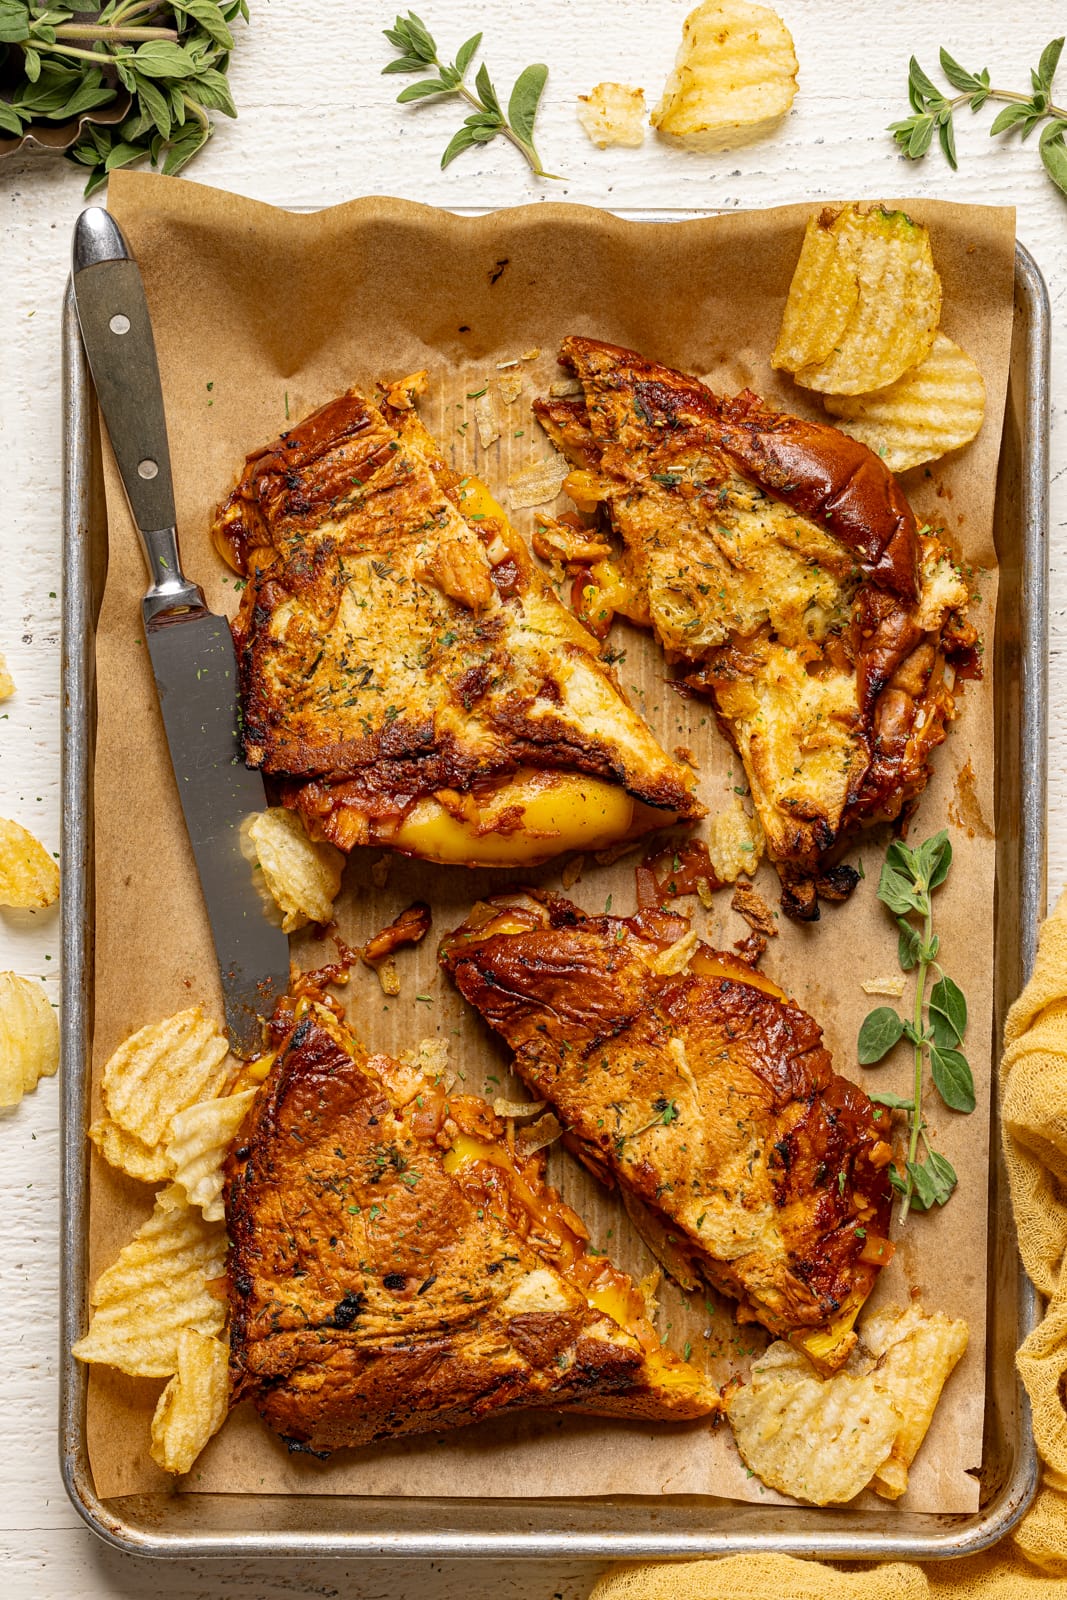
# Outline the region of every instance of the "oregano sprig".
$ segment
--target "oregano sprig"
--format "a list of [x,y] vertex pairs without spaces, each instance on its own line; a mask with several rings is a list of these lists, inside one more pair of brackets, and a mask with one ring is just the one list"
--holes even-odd
[[[880,1062],[903,1037],[913,1046],[913,1084],[911,1098],[876,1092],[870,1094],[872,1102],[907,1113],[907,1151],[902,1174],[894,1164],[890,1168],[890,1180],[901,1198],[900,1220],[902,1224],[910,1210],[924,1211],[947,1202],[959,1180],[949,1160],[929,1145],[923,1111],[924,1063],[929,1060],[932,1081],[946,1107],[963,1114],[973,1111],[976,1103],[972,1072],[961,1048],[967,1024],[967,1003],[962,991],[937,962],[941,942],[933,927],[933,892],[946,880],[952,860],[951,842],[943,830],[912,850],[899,840],[890,844],[880,877],[877,897],[894,915],[898,928],[898,961],[904,972],[915,972],[915,994],[911,1017],[904,1018],[890,1006],[878,1007],[866,1016],[858,1035],[858,1060],[867,1067]],[[929,974],[938,975],[927,994]]]
[[203,147],[212,133],[211,110],[234,118],[236,112],[225,73],[234,42],[229,25],[238,17],[248,21],[247,0],[112,0],[93,14],[84,6],[68,3],[48,4],[35,0],[0,0],[0,69],[12,92],[0,96],[0,133],[18,137],[34,122],[63,122],[114,103],[124,89],[130,98],[129,110],[118,125],[88,122],[68,155],[89,169],[86,196],[105,183],[109,172],[146,157],[166,173],[176,173]]
[[424,22],[411,10],[406,17],[398,15],[392,28],[384,30],[385,38],[401,53],[382,70],[385,75],[434,69],[437,74],[407,86],[396,98],[400,104],[455,95],[474,109],[446,146],[440,165],[445,169],[461,152],[503,135],[522,153],[537,177],[558,178],[545,170],[533,141],[534,122],[549,70],[544,64],[533,64],[520,73],[511,92],[505,117],[484,61],[478,68],[472,93],[464,79],[483,38],[481,32],[471,37],[460,48],[453,62],[446,64],[439,59],[435,42]]
[[960,92],[953,97],[947,96],[930,80],[913,56],[909,66],[909,98],[915,115],[888,126],[907,158],[918,159],[928,153],[935,131],[950,167],[957,169],[953,119],[955,110],[966,103],[976,112],[989,100],[1006,102],[990,126],[991,137],[1019,129],[1023,141],[1043,122],[1038,151],[1048,176],[1059,189],[1067,194],[1067,147],[1063,138],[1067,127],[1067,111],[1052,102],[1052,85],[1065,40],[1061,37],[1051,41],[1043,51],[1037,68],[1031,71],[1031,93],[993,89],[987,67],[975,74],[966,70],[942,47],[940,51],[941,68],[950,85]]

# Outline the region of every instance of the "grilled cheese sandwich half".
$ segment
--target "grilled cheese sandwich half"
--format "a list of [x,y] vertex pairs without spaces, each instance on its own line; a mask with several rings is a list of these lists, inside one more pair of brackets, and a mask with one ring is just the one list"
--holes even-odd
[[542,1154],[522,1156],[485,1100],[451,1093],[444,1078],[382,1055],[367,1056],[325,1006],[301,1000],[233,1161],[226,1202],[230,1238],[231,1376],[234,1399],[249,1398],[267,1423],[298,1448],[320,1453],[404,1435],[459,1427],[502,1412],[538,1407],[663,1420],[692,1420],[719,1410],[719,1394],[695,1368],[659,1344],[641,1290],[606,1257],[587,1250],[588,1234],[578,1217],[544,1181]]
[[653,630],[690,691],[711,698],[723,731],[741,756],[768,846],[783,883],[783,909],[801,921],[818,918],[820,898],[842,899],[856,878],[836,862],[842,846],[861,825],[908,817],[928,779],[930,755],[955,715],[955,671],[975,671],[977,634],[965,619],[969,590],[940,542],[917,522],[891,471],[868,448],[827,425],[772,411],[749,392],[724,400],[692,377],[597,340],[565,339],[559,358],[582,382],[583,397],[538,400],[534,412],[574,468],[565,485],[581,512],[601,517],[619,546],[608,556],[579,566],[579,612],[603,634],[616,611]]
[[537,862],[571,848],[599,848],[677,819],[700,816],[692,771],[662,751],[642,717],[630,707],[595,638],[561,605],[504,513],[482,484],[452,471],[411,404],[424,379],[418,374],[375,406],[355,391],[344,394],[250,457],[239,482],[217,515],[213,533],[220,552],[248,578],[236,624],[245,759],[279,781],[283,800],[301,812],[312,834],[347,849],[360,843],[384,846],[431,860],[487,867]]
[[630,917],[588,916],[559,896],[541,894],[497,897],[475,907],[467,921],[443,942],[440,958],[461,992],[514,1051],[513,1068],[536,1096],[552,1104],[574,1152],[606,1185],[622,1190],[635,1225],[669,1273],[688,1291],[706,1282],[738,1303],[738,1320],[755,1321],[801,1347],[824,1373],[842,1366],[855,1342],[853,1323],[881,1268],[891,1257],[888,1113],[872,1106],[860,1087],[835,1073],[818,1024],[763,974],[694,940],[687,919],[657,910]]

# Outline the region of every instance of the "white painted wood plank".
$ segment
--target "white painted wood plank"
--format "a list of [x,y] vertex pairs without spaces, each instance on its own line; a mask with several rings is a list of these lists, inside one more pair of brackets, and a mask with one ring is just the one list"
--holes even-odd
[[[626,208],[752,207],[806,198],[915,194],[1018,206],[1020,238],[1033,250],[1049,282],[1054,314],[1054,371],[1067,359],[1067,204],[1044,177],[1032,145],[1007,150],[986,136],[991,113],[963,114],[959,132],[960,172],[952,175],[936,153],[916,166],[897,156],[883,127],[906,112],[907,59],[913,50],[932,74],[942,42],[967,66],[991,65],[995,84],[1021,88],[1042,45],[1062,29],[1062,5],[1033,1],[1013,7],[1008,28],[1003,0],[975,0],[967,7],[915,7],[896,0],[780,0],[801,61],[801,91],[792,115],[775,134],[732,152],[708,157],[669,147],[651,134],[640,151],[596,151],[576,127],[574,99],[604,77],[640,83],[653,104],[673,57],[688,0],[548,0],[487,10],[482,0],[426,0],[421,9],[448,51],[481,26],[493,75],[504,92],[521,66],[542,58],[553,68],[537,133],[543,158],[565,181],[539,184],[504,143],[463,156],[443,175],[439,155],[459,118],[451,106],[399,109],[391,102],[403,80],[378,75],[390,53],[378,30],[392,20],[392,7],[369,0],[321,0],[315,5],[254,0],[254,21],[233,57],[232,80],[241,118],[221,128],[189,176],[280,204],[329,205],[363,192],[391,193],[446,206],[491,207],[553,199]],[[19,1600],[159,1594],[162,1599],[352,1595],[362,1600],[458,1600],[472,1588],[509,1600],[581,1600],[593,1570],[581,1566],[344,1563],[161,1564],[119,1557],[82,1528],[65,1500],[56,1468],[57,1086],[52,1081],[0,1122],[6,1207],[0,1245],[0,1300],[7,1332],[0,1381],[5,1444],[0,1462],[0,1537],[7,1591]],[[80,204],[81,176],[66,162],[32,157],[0,166],[0,638],[19,690],[0,713],[0,814],[16,816],[58,849],[59,312],[72,222]],[[1067,723],[1067,426],[1059,404],[1053,410],[1049,894],[1067,882],[1067,756],[1057,731]],[[59,920],[49,914],[0,914],[0,965],[42,976],[55,994]]]

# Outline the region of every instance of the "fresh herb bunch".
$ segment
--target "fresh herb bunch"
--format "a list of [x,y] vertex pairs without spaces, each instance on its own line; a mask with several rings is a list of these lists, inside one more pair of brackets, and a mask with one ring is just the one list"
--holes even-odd
[[486,143],[501,134],[522,152],[536,176],[547,178],[559,177],[545,170],[533,141],[534,122],[549,68],[541,63],[526,67],[514,83],[505,117],[484,62],[478,69],[473,94],[463,81],[482,40],[482,33],[475,34],[460,47],[453,62],[446,65],[438,57],[436,44],[423,21],[411,10],[406,18],[398,15],[393,28],[384,30],[385,38],[401,53],[383,69],[383,74],[406,73],[435,68],[438,76],[422,79],[403,90],[396,98],[402,104],[433,97],[456,96],[474,108],[447,145],[440,162],[443,169],[464,150]]
[[0,98],[0,132],[20,136],[32,121],[60,122],[114,103],[124,89],[130,97],[129,113],[117,126],[88,124],[68,155],[90,169],[85,195],[101,187],[110,171],[147,157],[167,174],[177,173],[204,145],[213,131],[208,111],[237,115],[225,75],[234,41],[229,26],[238,16],[248,21],[247,0],[111,0],[90,23],[84,11],[33,0],[0,0],[0,68],[15,66],[18,82],[10,98]]
[[1063,139],[1067,124],[1067,111],[1052,104],[1052,84],[1065,40],[1062,36],[1050,42],[1041,55],[1038,67],[1032,70],[1030,94],[992,89],[988,68],[976,74],[966,71],[943,47],[940,51],[941,67],[950,84],[960,93],[948,98],[929,79],[913,56],[909,64],[909,99],[916,115],[890,125],[889,129],[907,157],[915,160],[927,154],[935,129],[944,154],[953,170],[957,167],[953,122],[954,110],[966,103],[975,112],[988,100],[1007,102],[990,126],[991,137],[1018,128],[1024,140],[1044,121],[1038,149],[1047,174],[1060,190],[1067,194],[1067,148]]
[[[874,1091],[869,1098],[880,1105],[907,1112],[908,1140],[904,1174],[891,1165],[890,1180],[902,1198],[900,1215],[902,1223],[911,1209],[922,1211],[945,1204],[959,1181],[949,1160],[929,1146],[922,1109],[924,1060],[928,1057],[933,1082],[946,1107],[965,1114],[975,1110],[975,1091],[970,1066],[960,1050],[967,1024],[967,1002],[961,990],[936,962],[941,941],[933,929],[932,892],[946,880],[953,853],[945,830],[913,849],[896,840],[889,847],[879,880],[878,897],[894,915],[899,929],[898,960],[904,972],[917,972],[912,1018],[901,1017],[891,1006],[878,1007],[865,1018],[858,1036],[858,1060],[867,1067],[881,1061],[903,1036],[912,1044],[914,1055],[913,1091],[910,1099]],[[932,970],[938,975],[927,995],[927,980]],[[919,1157],[920,1139],[926,1155]]]

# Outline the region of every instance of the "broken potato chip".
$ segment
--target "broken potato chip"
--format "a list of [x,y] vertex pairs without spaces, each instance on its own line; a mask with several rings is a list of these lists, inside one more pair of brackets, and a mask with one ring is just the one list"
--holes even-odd
[[7,666],[6,660],[2,651],[0,651],[0,701],[10,698],[14,692],[15,685]]
[[738,798],[732,795],[727,806],[713,817],[709,827],[708,854],[713,872],[720,883],[735,884],[742,873],[753,876],[758,868],[763,853],[765,841],[762,827],[756,815],[749,816]]
[[984,418],[985,386],[977,365],[959,346],[938,331],[927,355],[889,386],[864,395],[824,395],[824,406],[839,422],[841,429],[877,452],[892,472],[902,472],[922,463],[932,461],[970,442],[979,432]]
[[90,1297],[92,1313],[88,1331],[71,1349],[81,1362],[108,1364],[134,1376],[168,1377],[179,1370],[178,1339],[183,1328],[208,1336],[220,1335],[226,1321],[226,1304],[208,1286],[225,1272],[227,1242],[224,1225],[205,1221],[199,1209],[189,1203],[182,1188],[174,1183],[156,1195],[155,1211],[98,1279]]
[[42,909],[54,903],[59,896],[59,866],[33,834],[16,822],[0,817],[0,905],[22,909]]
[[105,1160],[112,1166],[143,1182],[156,1183],[164,1181],[172,1176],[173,1168],[165,1149],[158,1146],[150,1147],[106,1115],[89,1126],[88,1136]]
[[938,1313],[927,1314],[916,1301],[902,1309],[890,1307],[868,1320],[845,1368],[828,1379],[818,1377],[804,1354],[785,1342],[773,1343],[752,1371],[750,1381],[726,1397],[726,1409],[742,1460],[763,1482],[785,1494],[818,1505],[846,1503],[868,1486],[884,1498],[898,1498],[907,1487],[909,1468],[927,1432],[945,1382],[967,1346],[967,1324]]
[[208,1221],[221,1221],[224,1216],[222,1193],[224,1181],[224,1164],[235,1136],[246,1116],[256,1093],[254,1088],[235,1094],[196,1102],[172,1116],[166,1155],[176,1182],[182,1187],[190,1204],[198,1206]]
[[861,1331],[860,1344],[850,1360],[850,1367],[864,1368],[870,1381],[886,1394],[903,1419],[888,1458],[879,1465],[870,1486],[884,1498],[897,1499],[906,1489],[910,1467],[927,1432],[945,1383],[968,1345],[968,1326],[962,1319],[952,1319],[940,1312],[925,1313],[920,1303],[912,1301],[903,1309],[889,1306],[867,1320]]
[[595,86],[589,95],[578,96],[578,120],[590,140],[600,149],[612,146],[635,148],[642,144],[645,136],[645,102],[643,89],[611,82],[604,82]]
[[160,1396],[151,1424],[151,1457],[169,1474],[182,1475],[188,1472],[205,1446],[225,1421],[229,1407],[228,1344],[221,1339],[207,1336],[191,1329],[182,1329],[176,1338],[177,1369]]
[[218,1095],[228,1075],[227,1042],[215,1023],[205,1016],[200,1005],[142,1028],[123,1042],[104,1065],[101,1082],[104,1102],[109,1118],[151,1150],[165,1143],[173,1115],[197,1100]]
[[548,503],[556,499],[570,470],[565,457],[557,452],[551,457],[545,460],[533,462],[511,474],[508,479],[508,495],[512,509],[523,509]]
[[822,1380],[804,1355],[786,1342],[775,1342],[753,1368],[750,1380],[726,1397],[726,1409],[740,1455],[746,1466],[764,1483],[786,1495],[818,1505],[847,1503],[864,1489],[881,1463],[889,1457],[901,1420],[889,1399],[846,1371]]
[[312,922],[323,924],[330,922],[334,900],[339,892],[345,859],[341,851],[328,843],[310,840],[299,815],[283,807],[272,807],[254,817],[248,828],[248,836],[254,846],[266,888],[283,914],[282,929],[288,934]]
[[773,367],[791,372],[800,386],[826,393],[855,396],[884,388],[925,358],[933,343],[941,312],[941,288],[926,228],[900,211],[888,211],[883,206],[853,203],[838,209],[824,208],[809,224],[787,298],[780,334],[771,359]]
[[798,66],[791,35],[781,18],[772,9],[743,0],[707,0],[687,16],[676,62],[650,120],[661,133],[681,137],[758,124],[785,115],[796,95]]
[[33,1090],[41,1077],[54,1075],[59,1065],[59,1032],[57,1016],[42,985],[36,980],[22,977],[11,972],[0,972],[0,1107],[7,1108],[17,1105],[25,1093]]

